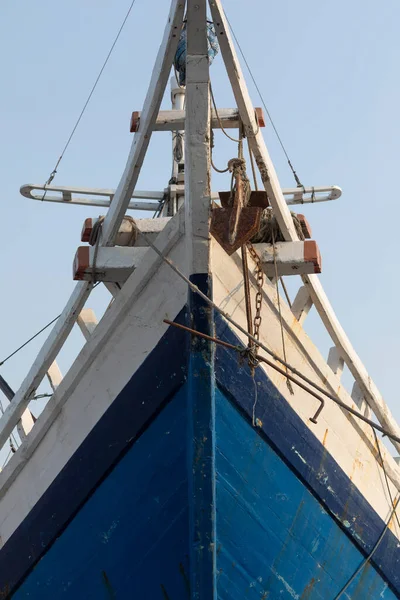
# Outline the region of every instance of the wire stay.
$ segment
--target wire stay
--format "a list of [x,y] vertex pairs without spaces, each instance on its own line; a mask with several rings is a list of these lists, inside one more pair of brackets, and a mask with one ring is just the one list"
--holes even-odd
[[130,5],[121,25],[102,66],[100,70],[83,107],[67,140],[57,161],[53,170],[50,174],[48,179],[44,185],[44,193],[42,199],[43,201],[47,192],[47,186],[51,184],[57,172],[58,167],[61,162],[68,147],[77,129],[82,118],[91,99],[106,66],[109,60],[121,34],[128,19],[136,0],[132,0]]

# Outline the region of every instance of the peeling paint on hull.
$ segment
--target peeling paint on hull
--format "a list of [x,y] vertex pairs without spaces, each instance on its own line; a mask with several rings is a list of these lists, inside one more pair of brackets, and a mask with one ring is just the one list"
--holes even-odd
[[[20,545],[20,554],[12,552],[11,559],[25,561],[32,549],[43,548],[34,568],[27,568],[19,589],[11,596],[8,589],[7,544],[0,552],[0,583],[4,598],[12,597],[18,600],[91,599],[190,600],[332,600],[371,549],[384,525],[322,444],[318,442],[264,373],[256,374],[258,394],[257,427],[252,428],[253,382],[244,369],[238,368],[236,356],[218,351],[212,378],[199,377],[187,370],[188,348],[179,336],[168,339],[163,356],[179,353],[182,364],[174,364],[170,377],[183,372],[180,388],[170,387],[166,398],[162,393],[166,385],[153,380],[154,364],[150,353],[141,381],[135,373],[126,391],[113,402],[114,418],[105,413],[101,437],[94,430],[88,437],[85,454],[94,438],[92,453],[105,463],[102,472],[99,466],[92,492],[48,542],[45,534],[60,510],[60,497],[45,496],[40,530],[37,535],[28,519],[22,526],[23,530],[32,532],[28,544]],[[188,428],[188,393],[201,384],[206,402],[208,393],[204,386],[215,386],[215,404],[210,415],[215,419],[215,463],[206,460],[199,475],[214,478],[216,492],[215,519],[203,522],[204,540],[216,530],[216,544],[205,545],[190,535],[195,497],[189,491],[189,471],[197,461],[189,462],[192,429]],[[348,591],[348,599],[400,598],[400,549],[392,532],[388,531],[374,561],[359,574]],[[215,595],[204,597],[195,594],[193,586],[193,548],[202,550],[205,563],[195,566],[215,570],[208,576],[216,581]],[[129,416],[136,427],[139,416],[135,412],[134,394],[155,394],[153,387],[158,393],[151,416],[143,425],[137,437],[121,428]],[[122,443],[111,468],[101,453],[102,448]],[[67,491],[86,455],[80,454],[75,471],[62,481],[66,499],[70,500]],[[218,335],[231,341],[236,339],[223,322],[216,320]],[[92,472],[87,468],[84,475],[89,478]],[[210,560],[210,554],[215,552],[215,562]],[[205,445],[211,439],[199,438]],[[144,382],[138,393],[139,381]],[[196,421],[190,425],[196,431]]]

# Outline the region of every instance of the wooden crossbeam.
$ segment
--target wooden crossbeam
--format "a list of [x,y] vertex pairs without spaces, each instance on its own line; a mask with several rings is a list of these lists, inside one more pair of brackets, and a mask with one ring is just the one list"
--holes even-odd
[[[156,219],[135,219],[135,231],[137,231],[137,237],[134,245],[137,247],[145,247],[149,245],[147,239],[152,243],[154,243],[159,233],[162,231],[169,221],[171,217],[161,217]],[[132,222],[124,216],[115,239],[115,245],[122,246],[127,246],[132,245]],[[89,241],[93,227],[98,220],[97,218],[87,218],[85,220],[81,235],[81,240],[85,242]]]
[[270,277],[275,277],[275,262],[277,267],[278,276],[299,275],[309,273],[321,273],[321,258],[318,247],[315,241],[298,241],[296,242],[279,242],[275,244],[275,250],[273,245],[261,243],[254,246],[261,259],[265,273]]
[[[185,129],[186,110],[166,110],[159,112],[154,127],[154,131],[167,131],[171,132]],[[211,115],[211,128],[216,129],[221,128],[221,124],[224,129],[238,129],[240,126],[240,118],[238,108],[222,108],[218,110],[218,116],[213,109]],[[141,118],[141,113],[136,111],[132,113],[130,128],[130,132],[135,132],[139,131]],[[260,127],[265,127],[265,119],[261,108],[255,108],[255,117]]]
[[126,211],[135,188],[154,127],[168,79],[179,39],[185,10],[185,0],[172,0],[168,21],[159,50],[144,104],[139,131],[135,133],[127,163],[121,179],[103,225],[102,245],[109,246],[113,244],[123,217]]
[[[99,246],[97,250],[95,269],[95,281],[103,281],[108,285],[117,283],[123,285],[130,275],[138,266],[149,249],[145,246],[134,247],[122,246],[107,247]],[[171,236],[178,238],[185,230],[184,218],[185,212],[181,211],[176,217],[150,220],[144,219],[141,223],[142,232],[148,228],[151,239],[152,232],[158,238],[164,231],[169,231]],[[82,246],[77,249],[73,265],[73,275],[75,280],[84,281],[92,281],[96,247]],[[83,317],[78,316],[78,325],[80,326],[89,313],[83,311]],[[161,223],[156,225],[157,220]],[[143,238],[142,243],[146,243]]]
[[147,250],[146,248],[124,247],[99,247],[97,252],[96,263],[94,267],[94,262],[96,250],[94,247],[83,246],[78,248],[74,259],[73,268],[73,278],[77,281],[91,281],[93,276],[93,268],[94,268],[96,281],[101,281],[111,283],[118,283],[123,284],[138,265],[142,259]]

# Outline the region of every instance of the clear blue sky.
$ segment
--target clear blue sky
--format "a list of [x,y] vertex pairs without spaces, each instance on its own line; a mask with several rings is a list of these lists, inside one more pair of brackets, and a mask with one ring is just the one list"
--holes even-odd
[[[398,0],[388,0],[380,5],[370,0],[325,2],[307,1],[225,0],[226,10],[302,182],[306,185],[340,185],[344,192],[341,201],[303,207],[323,256],[323,283],[344,328],[399,421],[400,417],[397,376],[399,350],[398,297],[398,204],[396,175],[399,171],[400,145],[399,35],[400,7]],[[19,186],[27,182],[44,182],[51,172],[131,1],[80,0],[52,1],[5,0],[0,7],[1,24],[0,53],[1,90],[0,101],[1,241],[0,360],[63,309],[72,288],[71,266],[85,216],[97,216],[100,211],[30,201],[19,196]],[[130,147],[129,120],[131,111],[141,109],[169,6],[168,0],[138,0],[82,122],[59,169],[54,184],[116,188]],[[138,188],[164,189],[170,175],[170,140],[168,134],[155,134]],[[1,372],[16,389],[29,369],[44,337],[1,367]],[[283,187],[294,183],[270,125],[264,132]],[[219,56],[211,69],[218,106],[234,106]],[[325,355],[330,344],[314,313],[306,325]],[[59,360],[65,368],[74,356],[81,336],[76,331]],[[222,164],[232,156],[232,147],[219,137],[215,160]],[[103,291],[91,303],[96,309],[108,299]],[[249,87],[256,106],[261,104],[249,80]],[[228,185],[224,179],[214,180],[214,189]]]

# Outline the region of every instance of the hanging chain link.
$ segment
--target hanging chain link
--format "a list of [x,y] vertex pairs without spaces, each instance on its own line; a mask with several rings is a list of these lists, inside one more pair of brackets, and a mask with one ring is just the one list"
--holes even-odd
[[[264,273],[260,257],[259,256],[251,243],[252,242],[247,242],[247,248],[251,257],[255,264],[255,274],[257,289],[255,300],[254,332],[253,334],[257,341],[259,341],[260,333],[260,329],[262,321],[261,311],[262,307],[262,299],[263,301],[262,293],[264,281]],[[254,348],[255,352],[257,350]]]

